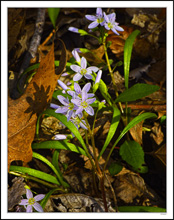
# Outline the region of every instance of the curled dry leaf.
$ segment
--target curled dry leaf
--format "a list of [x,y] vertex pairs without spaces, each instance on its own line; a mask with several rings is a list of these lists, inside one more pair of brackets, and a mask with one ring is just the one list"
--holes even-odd
[[[18,99],[14,100],[8,97],[8,170],[9,170],[11,162],[15,160],[20,160],[27,163],[32,159],[32,153],[31,144],[34,138],[35,134],[35,129],[37,117],[48,105],[51,99],[57,83],[57,81],[65,66],[64,65],[65,61],[62,62],[60,62],[59,71],[57,75],[55,74],[54,57],[54,44],[53,42],[51,49],[47,55],[42,60],[40,63],[39,69],[28,86],[24,94]],[[64,45],[62,41],[59,42],[62,44],[62,56],[66,61],[66,50]]]
[[153,138],[157,145],[159,145],[163,142],[164,138],[164,135],[162,131],[161,132],[161,127],[159,123],[155,122],[153,127],[152,128],[152,132],[150,136]]

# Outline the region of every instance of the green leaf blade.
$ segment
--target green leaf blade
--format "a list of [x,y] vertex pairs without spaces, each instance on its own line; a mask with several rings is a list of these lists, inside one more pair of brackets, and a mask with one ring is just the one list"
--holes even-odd
[[54,140],[50,141],[45,141],[38,143],[32,143],[32,149],[53,149],[62,150],[60,149],[68,150],[78,153],[82,154],[86,156],[86,155],[85,151],[81,148],[73,144],[68,142],[65,140],[60,141]]
[[44,180],[48,182],[50,182],[59,186],[60,186],[60,184],[57,179],[57,178],[51,175],[41,171],[26,167],[16,166],[11,165],[10,167],[10,171],[18,172],[21,173],[29,175],[40,179]]
[[51,21],[55,29],[56,24],[56,20],[58,16],[60,9],[61,8],[48,8],[48,14]]
[[138,34],[139,36],[140,32],[139,30],[136,30],[132,32],[126,40],[124,47],[124,70],[125,84],[125,88],[128,89],[129,76],[130,64],[132,50],[134,41]]
[[99,159],[102,154],[103,154],[111,140],[115,133],[117,129],[120,119],[120,113],[119,109],[113,106],[113,115],[111,125],[106,139],[102,149],[100,152],[99,157]]
[[143,113],[140,115],[139,115],[136,117],[131,121],[129,123],[123,130],[114,144],[113,147],[113,149],[116,145],[127,132],[134,126],[140,122],[147,119],[153,118],[157,118],[157,115],[153,113],[150,113],[146,112],[148,113]]
[[88,151],[84,141],[81,135],[78,130],[75,126],[71,121],[67,121],[67,117],[64,115],[59,113],[55,113],[55,110],[51,109],[46,109],[42,114],[50,115],[56,118],[62,122],[76,137],[79,141],[87,154],[88,154]]
[[123,160],[124,160],[133,167],[135,168],[139,168],[144,162],[144,152],[140,144],[134,141],[125,141],[121,146],[119,152],[119,153]]
[[166,212],[166,209],[164,208],[157,207],[141,206],[119,206],[118,209],[120,212]]
[[117,163],[112,163],[109,167],[108,169],[111,175],[113,176],[119,173],[123,168],[123,166]]
[[136,84],[130,88],[126,90],[118,96],[118,98],[114,101],[117,102],[127,102],[134,101],[141,98],[149,95],[158,90],[159,90],[159,86],[155,85],[143,84],[139,83],[137,84]]

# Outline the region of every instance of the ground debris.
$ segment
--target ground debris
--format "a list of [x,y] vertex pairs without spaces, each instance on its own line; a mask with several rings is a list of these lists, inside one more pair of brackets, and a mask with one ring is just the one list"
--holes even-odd
[[[51,212],[55,211],[60,212],[105,212],[104,206],[102,201],[100,200],[102,199],[94,198],[83,194],[79,194],[69,193],[71,194],[66,194],[54,195],[50,198],[52,206],[52,208],[50,204],[49,207]],[[109,212],[114,212],[114,210],[111,206],[111,204],[112,203],[108,202],[108,208]],[[48,205],[44,208],[47,209]]]
[[25,184],[23,181],[24,181],[24,178],[20,177],[16,177],[12,180],[13,184],[8,190],[8,210],[14,209],[13,208],[14,206],[20,203],[21,199],[21,196],[26,193]]

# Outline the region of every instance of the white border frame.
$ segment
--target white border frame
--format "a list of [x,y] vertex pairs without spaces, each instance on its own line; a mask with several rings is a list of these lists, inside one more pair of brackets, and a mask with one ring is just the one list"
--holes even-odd
[[[1,85],[1,132],[1,179],[1,215],[2,219],[28,219],[32,218],[41,219],[89,219],[89,218],[96,219],[144,219],[142,218],[151,219],[173,219],[173,123],[173,60],[173,1],[80,1],[82,2],[76,1],[1,1],[1,65],[1,78],[2,76]],[[34,7],[41,7],[48,8],[46,7],[74,8],[78,8],[89,7],[93,8],[98,7],[113,8],[128,7],[126,8],[136,7],[149,7],[147,8],[156,7],[167,7],[167,41],[166,39],[167,47],[167,213],[31,213],[12,213],[8,213],[7,202],[7,155],[7,115],[8,111],[7,104],[7,75],[8,67],[7,56],[8,58],[7,49],[8,44],[7,35],[7,8],[11,7],[13,8]]]

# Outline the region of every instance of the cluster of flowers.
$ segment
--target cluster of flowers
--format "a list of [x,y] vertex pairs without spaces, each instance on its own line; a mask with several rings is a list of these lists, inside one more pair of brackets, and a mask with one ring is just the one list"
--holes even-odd
[[[69,87],[64,83],[62,81],[58,80],[58,84],[60,85],[63,90],[62,91],[63,94],[67,94],[72,98],[65,97],[62,95],[58,95],[57,97],[60,102],[63,106],[60,106],[52,103],[51,102],[50,107],[54,108],[56,113],[60,113],[64,114],[67,118],[67,121],[71,121],[76,127],[78,130],[80,126],[82,129],[87,129],[85,120],[81,119],[83,118],[83,110],[87,113],[92,116],[94,115],[94,111],[92,107],[90,104],[94,103],[96,99],[93,93],[88,93],[91,87],[91,83],[90,82],[84,85],[84,86],[81,90],[81,88],[77,82],[78,81],[83,77],[84,77],[89,80],[93,78],[92,76],[92,72],[98,72],[97,75],[94,85],[99,83],[99,82],[101,78],[102,72],[99,68],[94,66],[88,67],[87,66],[87,62],[85,58],[84,57],[80,58],[80,57],[76,50],[73,50],[72,53],[78,65],[74,64],[69,67],[76,73],[73,78],[73,85],[74,83],[73,89]],[[58,134],[60,135],[55,135],[55,139],[58,140],[66,139],[66,135],[62,135]],[[67,76],[67,73],[64,73],[63,76]]]
[[[96,15],[88,15],[84,16],[89,20],[93,22],[87,27],[90,29],[96,28],[99,24],[102,26],[103,26],[108,30],[112,30],[115,34],[119,35],[120,34],[116,31],[124,31],[124,29],[122,27],[118,26],[120,24],[115,21],[116,19],[116,13],[113,13],[106,15],[105,11],[104,13],[101,8],[97,8],[96,11]],[[70,26],[69,30],[76,33],[79,33],[79,30],[77,28],[71,27]]]

